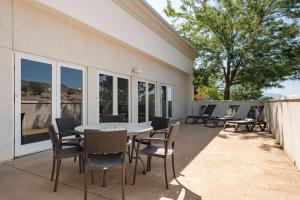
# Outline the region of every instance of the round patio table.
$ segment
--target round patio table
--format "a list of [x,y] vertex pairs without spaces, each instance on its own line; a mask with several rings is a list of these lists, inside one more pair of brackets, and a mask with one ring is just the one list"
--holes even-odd
[[133,156],[133,155],[135,148],[135,140],[137,135],[148,132],[154,129],[153,128],[153,127],[146,123],[133,123],[135,122],[129,123],[120,123],[110,122],[112,123],[107,123],[91,124],[81,125],[76,127],[75,130],[76,131],[80,133],[83,133],[85,129],[99,130],[102,131],[115,130],[126,129],[127,131],[127,135],[131,137],[132,139],[132,143],[131,152],[129,157],[129,161],[131,164]]

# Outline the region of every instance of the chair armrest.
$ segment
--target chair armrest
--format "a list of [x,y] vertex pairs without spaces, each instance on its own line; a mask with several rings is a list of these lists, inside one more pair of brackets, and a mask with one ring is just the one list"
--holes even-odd
[[70,139],[64,138],[66,139],[60,139],[58,140],[63,142],[64,141],[81,141],[85,139],[83,138],[68,138]]
[[126,146],[127,146],[131,145],[132,141],[130,140],[128,140],[126,144]]
[[139,143],[143,141],[148,141],[153,142],[151,141],[155,142],[159,142],[164,143],[168,142],[168,140],[164,138],[138,138],[137,140]]

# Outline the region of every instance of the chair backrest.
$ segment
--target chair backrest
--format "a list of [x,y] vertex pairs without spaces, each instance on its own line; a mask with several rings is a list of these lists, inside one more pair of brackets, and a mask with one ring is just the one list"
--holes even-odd
[[241,105],[229,105],[227,109],[226,116],[230,117],[231,118],[235,118],[237,112],[240,106]]
[[70,131],[74,131],[74,129],[77,125],[78,126],[82,124],[78,121],[76,121],[74,117],[68,117],[64,118],[56,118],[56,121],[58,129],[59,132]]
[[84,150],[86,155],[89,154],[105,154],[120,153],[126,151],[127,135],[127,130],[118,130],[108,131],[90,130],[86,129],[85,131],[84,129]]
[[52,144],[53,148],[53,150],[57,151],[61,149],[61,145],[56,132],[54,127],[51,123],[48,127],[48,130]]
[[207,106],[205,105],[203,105],[199,107],[199,116],[203,116],[205,110]]
[[168,133],[167,137],[166,137],[168,141],[168,145],[172,144],[173,145],[175,141],[176,137],[176,136],[178,133],[180,125],[180,123],[178,120],[176,123],[171,125]]
[[215,109],[216,107],[217,106],[213,104],[209,104],[206,108],[203,115],[208,116],[210,117]]
[[259,120],[263,111],[264,107],[265,106],[251,106],[249,111],[247,115],[247,119],[248,118],[255,120]]
[[101,117],[101,122],[125,122],[125,120],[124,116],[120,115],[104,115],[102,116]]
[[160,117],[154,116],[156,117],[153,117],[151,124],[151,125],[153,128],[153,130],[159,130],[168,128],[169,124],[169,120],[170,120],[169,118],[161,117]]

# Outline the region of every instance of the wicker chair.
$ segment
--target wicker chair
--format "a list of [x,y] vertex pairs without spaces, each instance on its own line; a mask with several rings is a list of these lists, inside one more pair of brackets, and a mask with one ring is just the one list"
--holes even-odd
[[[82,172],[83,162],[83,152],[81,147],[75,146],[67,148],[62,148],[63,146],[62,144],[65,139],[60,139],[56,136],[58,135],[55,130],[54,126],[51,124],[52,125],[48,126],[49,134],[51,139],[53,150],[53,160],[51,176],[51,180],[53,180],[54,176],[55,169],[56,167],[56,176],[55,180],[54,193],[55,191],[56,193],[58,184],[61,162],[62,159],[70,158],[74,157],[79,156],[79,169],[80,173]],[[67,139],[69,140],[73,140],[77,142],[78,142],[82,139],[80,138],[75,138],[71,139]]]
[[[92,184],[94,183],[93,170],[103,170],[106,172],[107,168],[110,168],[116,166],[122,165],[122,199],[125,200],[125,190],[124,186],[126,181],[126,164],[125,166],[126,158],[126,148],[129,143],[127,140],[127,130],[107,131],[89,130],[85,130],[84,133],[84,158],[85,162],[84,167],[85,171],[84,176],[84,199],[87,200],[87,176],[88,172],[91,172],[92,178]],[[102,181],[105,182],[105,175]]]
[[124,116],[120,115],[103,115],[101,118],[101,122],[125,122],[125,120]]
[[[68,117],[66,118],[56,118],[56,122],[59,133],[58,134],[60,139],[62,139],[64,137],[75,135],[78,139],[79,138],[81,137],[80,134],[75,131],[74,128],[81,125],[82,124],[73,117]],[[76,143],[76,140],[69,140],[71,141],[66,140],[63,144],[63,145],[70,146],[78,146],[78,143]]]
[[[167,171],[167,159],[172,158],[172,163],[173,175],[175,179],[176,177],[175,170],[174,157],[175,143],[175,139],[179,129],[180,123],[178,122],[171,126],[166,137],[167,138],[157,138],[151,137],[153,138],[142,138],[138,140],[138,142],[137,149],[136,152],[138,158],[140,154],[153,157],[162,158],[164,159],[164,164],[165,180],[167,190],[169,188],[168,184]],[[133,185],[135,184],[136,176],[136,172],[138,163],[138,159],[136,159],[134,172]],[[148,145],[142,149],[140,149],[140,145],[142,141],[146,141],[145,140],[150,142],[150,145]],[[157,145],[152,145],[152,143],[163,143],[165,147],[155,146]]]
[[153,117],[151,124],[151,125],[153,128],[153,129],[150,133],[150,137],[154,136],[156,134],[164,134],[166,138],[166,135],[168,131],[169,123],[170,119],[169,118],[161,117]]

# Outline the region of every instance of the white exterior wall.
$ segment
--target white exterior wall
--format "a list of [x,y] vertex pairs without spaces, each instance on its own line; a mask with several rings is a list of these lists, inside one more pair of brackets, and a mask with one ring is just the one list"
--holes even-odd
[[0,161],[7,160],[12,158],[14,154],[14,92],[14,88],[13,84],[14,80],[13,53],[11,50],[12,46],[12,2],[10,1],[1,0],[0,3],[0,71],[1,69],[0,78],[0,89],[1,93],[0,98]]
[[300,170],[300,139],[299,128],[300,104],[300,96],[289,97],[284,99],[271,101],[265,103],[265,107],[267,108],[265,112],[265,117],[269,127],[272,133],[276,138],[277,143],[281,145],[287,154],[297,167]]
[[[87,83],[87,123],[97,123],[98,107],[97,91],[98,79],[98,70],[110,72],[122,75],[130,76],[131,86],[131,111],[132,121],[137,121],[136,115],[137,111],[137,91],[134,90],[137,79],[141,79],[155,82],[157,87],[161,84],[165,84],[173,86],[173,118],[175,119],[184,117],[187,112],[187,105],[189,93],[189,87],[190,74],[186,73],[187,69],[192,69],[192,59],[188,58],[178,50],[171,46],[164,40],[150,31],[146,26],[142,27],[140,23],[134,18],[127,14],[110,1],[106,0],[105,5],[114,10],[112,13],[125,18],[122,29],[134,33],[148,31],[149,37],[140,38],[135,42],[143,44],[140,46],[131,47],[134,43],[130,40],[126,43],[121,42],[122,40],[111,37],[96,28],[87,26],[73,19],[38,4],[31,4],[34,1],[0,0],[0,65],[1,69],[0,80],[0,88],[2,92],[0,108],[1,112],[0,119],[0,161],[8,160],[14,158],[14,61],[14,54],[19,53],[27,55],[33,55],[53,61],[66,63],[77,66],[81,66],[86,69]],[[132,71],[135,66],[143,72],[140,74],[133,74]],[[112,18],[110,22],[115,26],[117,18]],[[157,100],[157,114],[159,114],[159,99]],[[172,65],[172,60],[177,62],[176,66]],[[129,27],[125,26],[124,23],[129,23]],[[101,1],[91,1],[96,4]],[[156,93],[157,99],[159,94],[157,89]],[[98,24],[100,28],[104,24]],[[75,3],[69,6],[74,7]],[[161,47],[161,51],[156,51]],[[108,15],[105,11],[104,15]],[[124,39],[128,39],[127,35]],[[144,46],[147,44],[151,46]]]

